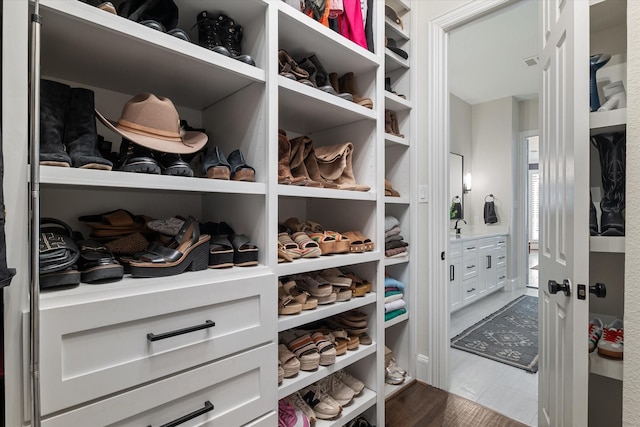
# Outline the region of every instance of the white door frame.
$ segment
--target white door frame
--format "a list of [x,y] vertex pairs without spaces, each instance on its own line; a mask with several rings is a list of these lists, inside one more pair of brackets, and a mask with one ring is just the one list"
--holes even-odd
[[[450,123],[448,68],[448,33],[464,24],[515,2],[517,0],[473,0],[429,22],[428,31],[428,56],[427,79],[429,99],[427,105],[427,139],[430,165],[436,165],[429,174],[433,195],[430,211],[429,239],[429,253],[446,254],[449,242],[447,209],[449,201],[449,190],[446,184],[449,175],[448,156],[450,149],[449,131]],[[449,383],[448,373],[449,335],[449,300],[447,274],[448,270],[448,262],[435,262],[429,274],[428,311],[428,319],[429,331],[428,344],[430,359],[427,382],[437,388],[448,389]],[[448,255],[442,259],[448,261]]]
[[515,240],[516,250],[516,262],[519,282],[523,286],[528,285],[528,246],[529,224],[528,211],[529,207],[528,198],[529,194],[528,187],[529,175],[528,148],[527,139],[534,136],[539,136],[539,130],[527,130],[519,133],[518,144],[516,148],[517,157],[516,172],[518,179],[514,199],[517,205],[520,209],[515,212],[514,219],[517,215],[517,220],[521,226],[521,230],[512,234]]

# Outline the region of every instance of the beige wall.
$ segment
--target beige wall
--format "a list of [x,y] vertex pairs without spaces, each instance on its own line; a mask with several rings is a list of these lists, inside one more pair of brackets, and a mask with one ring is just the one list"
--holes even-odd
[[[626,221],[625,305],[624,312],[625,334],[625,351],[623,393],[623,426],[640,426],[640,285],[640,262],[640,221],[640,154],[640,78],[634,78],[640,75],[640,28],[636,25],[628,25],[627,73],[629,77],[627,87],[628,102],[627,119],[627,147],[626,206],[627,210]],[[640,1],[627,1],[628,12],[627,23],[640,23]]]

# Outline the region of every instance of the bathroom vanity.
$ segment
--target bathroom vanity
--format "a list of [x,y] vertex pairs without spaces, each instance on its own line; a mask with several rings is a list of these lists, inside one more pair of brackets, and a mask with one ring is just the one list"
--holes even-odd
[[507,234],[483,234],[481,235],[459,235],[451,236],[450,245],[450,265],[449,270],[450,302],[451,312],[455,311],[504,287],[507,276]]

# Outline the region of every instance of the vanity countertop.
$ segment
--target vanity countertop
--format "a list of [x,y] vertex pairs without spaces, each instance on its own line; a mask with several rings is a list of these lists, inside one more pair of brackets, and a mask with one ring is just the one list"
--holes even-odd
[[471,233],[455,235],[453,234],[450,235],[450,242],[461,242],[471,240],[486,238],[501,236],[506,236],[506,233],[488,233]]

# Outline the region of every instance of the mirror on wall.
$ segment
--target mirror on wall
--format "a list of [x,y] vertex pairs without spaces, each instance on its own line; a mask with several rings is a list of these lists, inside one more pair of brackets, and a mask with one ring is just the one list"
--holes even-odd
[[450,213],[450,219],[454,219],[463,218],[464,214],[463,209],[463,183],[464,159],[462,155],[454,153],[449,153],[449,165],[450,177],[449,181],[450,185],[450,206],[456,202],[460,202],[460,211],[456,213]]

